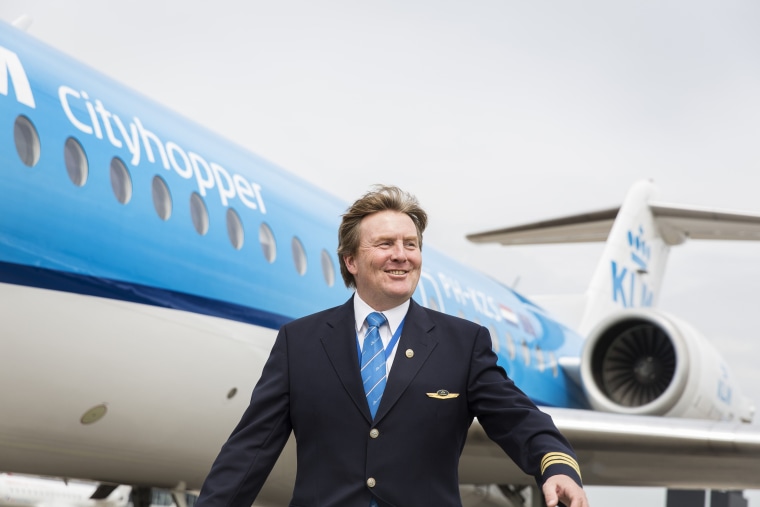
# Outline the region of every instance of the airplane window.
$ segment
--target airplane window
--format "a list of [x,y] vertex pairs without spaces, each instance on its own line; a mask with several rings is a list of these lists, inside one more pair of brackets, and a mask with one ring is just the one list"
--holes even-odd
[[259,240],[265,258],[269,263],[273,263],[276,258],[276,242],[271,229],[266,223],[262,223],[259,229]]
[[493,325],[490,325],[489,328],[488,327],[492,342],[492,347],[493,351],[498,353],[500,346],[499,347],[498,335]]
[[204,235],[208,232],[209,222],[208,212],[202,197],[197,192],[193,192],[190,199],[191,215],[192,221],[195,229],[200,235]]
[[306,274],[307,265],[307,261],[305,251],[303,246],[301,242],[297,237],[293,237],[291,244],[293,258],[296,269],[300,276]]
[[172,200],[170,192],[166,183],[160,176],[156,175],[152,181],[152,195],[154,207],[159,217],[164,221],[168,220],[171,215],[172,209]]
[[540,347],[541,346],[536,345],[535,348],[535,354],[536,358],[537,366],[540,372],[542,372],[545,370],[545,366],[543,352]]
[[323,274],[326,284],[330,287],[334,286],[335,280],[335,270],[331,255],[327,251],[323,249],[321,253],[321,265]]
[[25,116],[21,115],[16,118],[14,125],[14,140],[18,155],[24,164],[32,168],[39,160],[41,148],[38,132],[30,120]]
[[530,366],[530,350],[526,341],[524,340],[523,340],[521,345],[524,362],[526,366]]
[[232,245],[236,250],[240,250],[242,248],[244,241],[244,231],[241,220],[238,214],[232,207],[227,208],[226,217],[227,230],[229,239]]
[[88,161],[85,153],[80,143],[74,137],[69,137],[66,141],[64,147],[64,160],[68,175],[71,180],[75,185],[80,187],[85,184],[88,176]]
[[512,336],[510,332],[506,332],[506,341],[510,360],[514,360],[516,355],[516,353],[514,341]]
[[112,189],[117,200],[122,204],[126,204],[131,200],[132,192],[132,183],[130,174],[123,161],[117,157],[115,157],[111,160],[110,169],[110,176]]

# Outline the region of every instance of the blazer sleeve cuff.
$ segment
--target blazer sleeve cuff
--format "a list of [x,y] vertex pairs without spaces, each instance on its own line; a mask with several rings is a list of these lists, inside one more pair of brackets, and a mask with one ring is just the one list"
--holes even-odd
[[576,482],[579,486],[583,487],[580,468],[575,458],[568,454],[560,452],[549,452],[542,457],[540,469],[541,485],[550,477],[557,475],[564,475],[568,476]]

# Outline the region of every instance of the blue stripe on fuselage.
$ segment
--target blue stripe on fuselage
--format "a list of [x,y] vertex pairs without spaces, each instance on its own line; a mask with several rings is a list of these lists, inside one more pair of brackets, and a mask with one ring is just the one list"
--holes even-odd
[[58,271],[30,266],[0,262],[0,283],[5,283],[110,299],[184,311],[232,320],[277,330],[294,318],[231,303],[179,292],[122,281]]

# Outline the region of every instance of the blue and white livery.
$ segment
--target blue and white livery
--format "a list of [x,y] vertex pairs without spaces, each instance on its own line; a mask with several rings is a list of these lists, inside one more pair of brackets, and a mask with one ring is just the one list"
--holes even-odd
[[[11,26],[0,25],[0,304],[3,330],[0,340],[0,470],[87,479],[131,485],[191,489],[199,487],[218,450],[244,410],[279,327],[290,320],[344,302],[351,294],[341,284],[336,254],[338,222],[347,204],[267,161],[192,123],[46,46]],[[478,322],[489,329],[499,361],[513,379],[537,403],[547,409],[577,448],[588,484],[713,485],[724,489],[749,487],[760,472],[760,432],[747,424],[754,410],[733,381],[729,368],[706,340],[685,323],[655,308],[669,248],[687,238],[759,239],[760,216],[657,204],[650,181],[635,185],[621,208],[472,235],[471,240],[510,243],[608,241],[587,293],[569,304],[561,298],[532,300],[425,245],[423,272],[414,298],[423,305]],[[460,475],[463,491],[479,485],[532,483],[489,442],[476,422],[464,451]],[[294,472],[293,448],[290,443],[261,495],[265,503],[289,498]],[[673,463],[687,453],[704,457],[706,465]]]

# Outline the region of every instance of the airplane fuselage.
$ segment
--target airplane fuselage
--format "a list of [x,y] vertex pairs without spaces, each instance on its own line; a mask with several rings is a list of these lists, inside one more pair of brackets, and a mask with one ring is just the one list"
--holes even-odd
[[[226,141],[3,24],[0,28],[0,291],[3,322],[1,383],[5,388],[0,416],[0,470],[78,477],[141,484],[198,487],[219,448],[242,413],[280,326],[293,319],[343,302],[352,295],[341,283],[336,254],[337,226],[346,204],[265,160]],[[489,328],[501,365],[536,403],[547,406],[585,408],[584,395],[559,366],[559,358],[579,355],[583,339],[509,288],[425,246],[422,276],[414,297],[425,306],[473,320]]]

